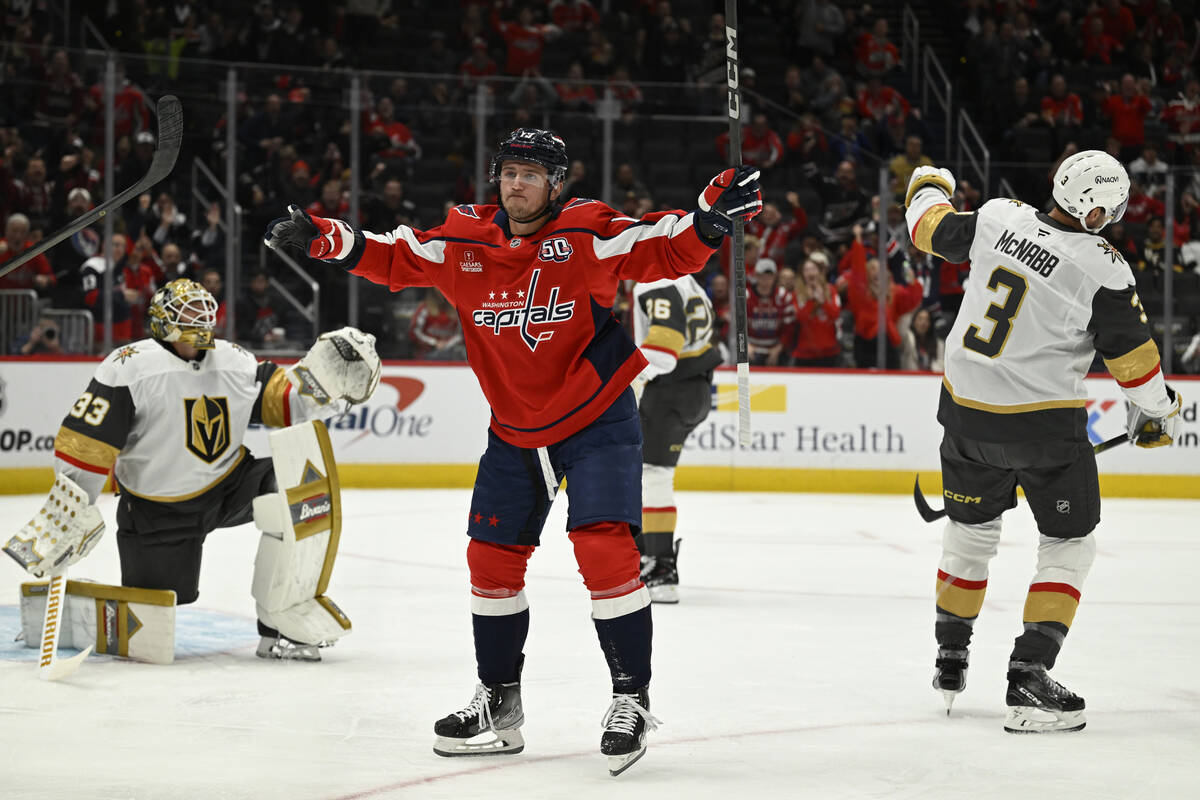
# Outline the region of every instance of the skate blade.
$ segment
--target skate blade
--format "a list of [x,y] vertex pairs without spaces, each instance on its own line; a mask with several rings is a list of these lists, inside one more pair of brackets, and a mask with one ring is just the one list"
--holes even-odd
[[955,699],[959,691],[941,690],[946,707],[946,715],[949,716]]
[[678,585],[657,585],[648,587],[649,596],[652,603],[669,604],[675,604],[679,603]]
[[[483,756],[521,753],[524,748],[524,741],[519,729],[498,731],[489,731],[468,739],[461,739],[438,736],[432,748],[437,755],[446,757]],[[489,735],[493,738],[480,741],[472,741]]]
[[1073,732],[1081,730],[1086,726],[1084,710],[1055,712],[1028,706],[1015,706],[1009,708],[1004,727],[1006,732],[1017,734],[1030,734],[1060,732]]
[[646,751],[647,747],[643,746],[635,752],[623,755],[616,755],[608,756],[609,768],[610,775],[615,777],[621,774],[642,758]]
[[293,643],[282,645],[275,639],[271,637],[261,637],[260,642],[256,650],[256,657],[272,660],[308,662],[318,662],[322,660],[319,651],[319,645],[304,645]]

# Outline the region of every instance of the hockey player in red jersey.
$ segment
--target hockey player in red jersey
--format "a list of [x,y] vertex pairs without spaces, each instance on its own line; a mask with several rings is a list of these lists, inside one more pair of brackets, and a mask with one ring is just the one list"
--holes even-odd
[[[463,205],[452,209],[441,226],[424,232],[402,225],[387,233],[363,232],[339,220],[312,218],[296,207],[269,226],[265,239],[272,248],[288,246],[394,290],[412,286],[434,286],[454,305],[461,319],[468,358],[492,410],[487,450],[481,458],[468,519],[473,626],[479,683],[471,704],[435,723],[435,753],[448,756],[515,753],[523,749],[520,676],[530,612],[523,591],[525,570],[562,479],[567,478],[569,505],[567,526],[584,582],[591,594],[593,621],[612,676],[612,702],[605,716],[601,747],[615,776],[644,754],[646,730],[657,722],[649,713],[651,622],[649,595],[639,576],[639,556],[633,537],[641,522],[641,432],[631,382],[647,363],[612,313],[620,281],[674,278],[700,270],[739,218],[751,219],[762,207],[757,170],[746,166],[724,171],[701,192],[696,211],[659,212],[634,220],[595,200],[559,198],[569,162],[564,141],[550,131],[521,128],[501,142],[491,166],[491,179],[499,185],[500,205]],[[471,741],[490,733],[491,741]]]

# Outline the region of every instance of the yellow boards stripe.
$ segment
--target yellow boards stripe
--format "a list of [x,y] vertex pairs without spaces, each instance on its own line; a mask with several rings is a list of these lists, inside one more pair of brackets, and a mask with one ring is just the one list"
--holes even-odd
[[[781,384],[767,385],[752,385],[750,386],[751,402],[751,411],[756,412],[785,412],[787,408],[787,396],[786,385]],[[717,411],[737,411],[737,384],[717,384]]]

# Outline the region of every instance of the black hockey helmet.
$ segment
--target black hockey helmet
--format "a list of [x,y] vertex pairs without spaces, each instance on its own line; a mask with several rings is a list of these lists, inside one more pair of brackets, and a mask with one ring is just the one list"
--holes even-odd
[[562,138],[552,131],[532,128],[518,128],[510,133],[499,145],[491,164],[490,177],[491,181],[498,181],[501,167],[504,161],[515,160],[541,165],[546,169],[550,184],[560,184],[564,181],[569,165],[565,143]]

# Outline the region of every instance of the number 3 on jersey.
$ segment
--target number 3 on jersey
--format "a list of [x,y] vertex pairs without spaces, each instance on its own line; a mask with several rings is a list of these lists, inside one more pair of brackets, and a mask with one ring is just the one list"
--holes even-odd
[[986,339],[980,336],[980,326],[972,324],[963,336],[963,344],[966,348],[991,358],[999,356],[1011,332],[1013,321],[1018,313],[1028,287],[1025,278],[1002,267],[997,267],[990,276],[986,286],[997,293],[1001,288],[1008,289],[1003,305],[991,303],[983,316],[993,321],[993,329]]

